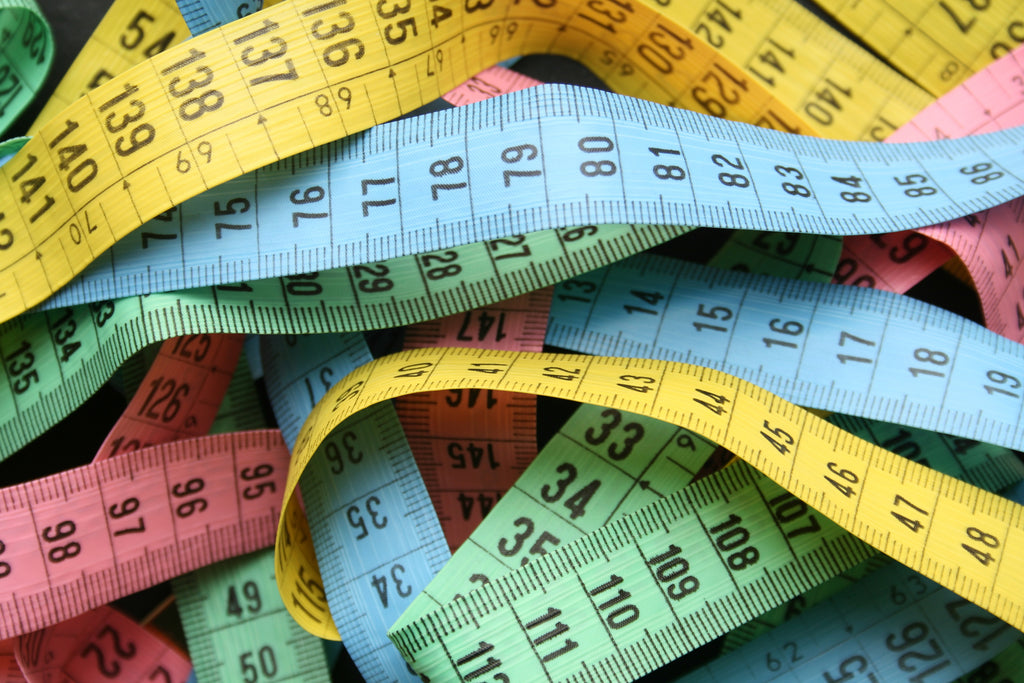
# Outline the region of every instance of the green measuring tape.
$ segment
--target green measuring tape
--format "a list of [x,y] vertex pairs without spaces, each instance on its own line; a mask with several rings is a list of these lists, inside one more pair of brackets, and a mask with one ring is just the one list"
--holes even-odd
[[[54,44],[51,28],[34,0],[3,0],[0,4],[0,134],[6,131],[32,100],[48,74],[54,55]],[[0,159],[5,155],[0,148]]]
[[[435,282],[419,276],[424,254],[343,269],[268,280],[133,297],[23,315],[0,326],[0,351],[7,361],[0,370],[9,392],[0,381],[0,451],[5,457],[53,425],[91,395],[129,356],[149,343],[184,334],[226,332],[264,334],[329,332],[387,328],[463,311],[549,285],[654,246],[686,231],[671,226],[590,226],[534,233],[525,237],[521,246],[530,250],[530,258],[495,262],[487,255],[494,250],[488,241],[450,250],[460,257],[466,282]],[[29,368],[21,367],[31,357]]]

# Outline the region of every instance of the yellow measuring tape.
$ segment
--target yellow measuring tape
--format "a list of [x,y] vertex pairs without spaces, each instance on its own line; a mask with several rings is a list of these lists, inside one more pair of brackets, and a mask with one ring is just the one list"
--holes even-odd
[[818,0],[819,4],[902,72],[936,96],[943,94],[989,62],[1009,52],[1024,40],[1024,6],[1013,0]]
[[881,141],[933,100],[930,95],[796,2],[789,0],[707,0],[703,2],[667,2],[661,10],[665,16],[690,29],[738,65],[799,115],[814,130],[828,137]]
[[35,135],[41,126],[53,119],[65,108],[93,89],[146,59],[154,56],[187,38],[189,33],[175,2],[171,0],[149,0],[142,9],[134,0],[115,0],[54,90],[46,104],[28,130],[28,135]]
[[595,404],[651,416],[691,430],[726,447],[828,517],[872,545],[1019,628],[1024,622],[1024,507],[917,464],[857,438],[758,387],[724,373],[682,364],[648,360],[449,349],[427,349],[393,354],[363,366],[334,386],[317,404],[300,433],[294,449],[276,541],[277,584],[293,616],[309,631],[322,637],[338,638],[325,604],[297,603],[320,576],[302,513],[293,494],[301,474],[323,440],[349,416],[374,403],[420,391],[466,388],[526,392]]
[[[18,208],[0,217],[0,319],[10,319],[51,294],[117,240],[148,219],[206,189],[258,167],[393,118],[439,96],[485,66],[524,52],[553,52],[581,59],[618,92],[793,131],[802,129],[796,117],[699,39],[641,3],[617,14],[612,34],[583,19],[587,3],[537,2],[510,5],[487,0],[462,2],[355,2],[309,0],[270,8],[169,50],[97,87],[46,125],[1,171],[0,206]],[[707,87],[689,87],[702,80],[721,84],[724,77],[738,84],[727,105],[708,95]]]
[[[819,103],[823,101],[831,107],[830,101],[837,95],[836,88],[838,88],[838,94],[842,95],[844,90],[845,86],[840,85],[836,85],[842,82],[832,76],[826,76],[821,79],[830,79],[830,83],[825,80],[825,87],[833,89],[830,94],[824,96],[824,99],[819,98]],[[711,12],[716,11],[713,6],[716,3],[712,3],[708,5],[712,9],[705,9],[706,15],[711,16]],[[816,109],[812,109],[811,111],[815,112],[818,116],[824,118],[824,115],[820,114],[820,112]],[[865,97],[865,101],[881,101],[880,99],[876,99],[872,100],[871,98]],[[781,45],[785,44],[776,38],[776,43]],[[815,115],[811,115],[811,118],[821,123],[821,120],[815,119]],[[879,115],[881,119],[886,119],[888,122],[888,118],[883,115]],[[702,35],[702,33],[699,29],[695,29],[698,35]],[[808,87],[811,88],[812,93],[814,85],[809,85]],[[712,38],[708,40],[710,40],[714,43],[716,39]],[[750,18],[752,14],[748,14],[748,21]],[[799,69],[794,69],[794,72],[799,72]],[[809,99],[807,103],[813,103]],[[872,135],[874,134],[872,129],[870,133]],[[863,135],[865,131],[861,131],[861,135]],[[717,14],[717,16],[722,16],[722,14]],[[749,71],[751,66],[748,66]],[[770,59],[773,57],[767,57]],[[721,2],[717,4],[722,4]],[[828,111],[827,109],[823,111]]]

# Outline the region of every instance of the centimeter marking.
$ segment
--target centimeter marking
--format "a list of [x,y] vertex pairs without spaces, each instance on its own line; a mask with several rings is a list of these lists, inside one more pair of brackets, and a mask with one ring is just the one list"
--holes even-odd
[[[694,648],[764,609],[868,556],[869,549],[841,537],[786,542],[783,537],[802,525],[782,525],[771,513],[765,499],[797,500],[744,465],[730,467],[531,562],[527,567],[493,580],[444,609],[443,624],[434,613],[391,634],[415,667],[429,677],[459,675],[468,679],[481,666],[511,676],[541,676],[553,680],[571,680],[574,674],[586,680],[616,680],[634,678]],[[757,567],[760,546],[773,536],[771,544],[784,547],[777,572],[743,571],[744,566]],[[494,656],[473,661],[475,649]],[[426,648],[430,640],[443,640],[443,647]],[[720,597],[701,594],[718,585]],[[838,530],[823,528],[825,538]],[[542,637],[554,629],[558,638]],[[801,522],[818,519],[813,515],[805,515]],[[471,632],[474,644],[464,638]]]
[[[716,451],[716,445],[691,432],[645,416],[583,404],[549,442],[515,484],[392,628],[399,629],[430,611],[549,552],[690,484],[702,466]],[[748,520],[769,512],[771,505],[744,505],[753,499],[724,494],[717,483],[708,485]],[[718,600],[734,590],[733,581],[742,581],[742,574],[726,574],[723,581],[704,580],[708,590],[700,593],[700,600]],[[783,550],[784,562],[805,559]],[[771,542],[762,536],[758,539],[763,555]],[[695,521],[690,532],[699,535],[703,532]],[[843,535],[834,526],[825,536]],[[804,506],[794,517],[806,517],[808,509]],[[690,581],[694,594],[700,589]],[[816,520],[812,527],[822,529]]]
[[989,61],[999,58],[1024,40],[1024,14],[1019,5],[1009,0],[964,2],[921,0],[897,3],[886,0],[821,0],[817,3],[894,66],[936,96],[941,95],[972,73],[984,67]]
[[836,236],[793,233],[772,233],[757,231],[740,230],[733,233],[718,252],[708,260],[706,265],[719,269],[762,274],[801,280],[828,281],[835,271],[846,240]]
[[[292,592],[281,594],[290,612],[300,610],[308,614],[323,613],[324,622],[334,628],[363,676],[371,681],[416,680],[386,636],[386,630],[450,557],[443,532],[393,407],[380,405],[362,422],[323,443],[322,467],[310,472],[303,482],[303,499],[309,514],[309,533],[319,553],[337,559],[335,569],[322,580],[310,576]],[[338,379],[371,357],[361,334],[339,336],[263,337],[261,347],[268,394],[286,442],[291,444],[316,401]]]
[[825,418],[831,423],[861,438],[926,466],[990,491],[997,492],[1024,479],[1024,465],[1013,450],[986,443],[952,436],[932,431],[836,413]]
[[34,631],[214,561],[269,546],[288,454],[276,430],[204,438],[161,445],[63,472],[25,484],[0,489],[0,511],[4,548],[0,571],[7,573],[0,592],[0,637],[7,638]]
[[[81,405],[129,356],[154,341],[181,335],[218,333],[296,334],[377,329],[413,323],[479,307],[541,288],[641,251],[685,232],[679,227],[607,225],[531,233],[512,251],[525,257],[498,259],[508,246],[499,242],[470,245],[436,254],[415,255],[336,271],[112,300],[55,311],[27,314],[0,326],[0,373],[6,381],[0,381],[0,451],[4,458]],[[433,266],[431,256],[450,258],[454,253],[461,276],[433,280],[425,275]]]
[[[980,214],[922,230],[928,237],[939,240],[959,255],[964,262],[978,291],[988,326],[1014,340],[1024,339],[1024,275],[1014,238],[1021,229],[1021,204],[1019,200]],[[976,75],[923,112],[918,122],[900,138],[907,139],[915,129],[933,138],[958,135],[1015,124],[1024,120],[1024,48],[1020,48],[1002,59],[990,69]],[[999,102],[999,107],[995,109],[983,103],[982,98]]]
[[[114,264],[97,265],[45,305],[56,306],[156,290],[285,275],[369,262],[419,251],[433,251],[484,239],[506,239],[544,228],[600,223],[639,222],[745,228],[756,224],[770,230],[845,235],[915,228],[988,208],[1019,195],[1017,130],[964,140],[901,146],[843,143],[786,135],[612,94],[558,85],[545,85],[460,108],[394,122],[271,166],[208,193],[146,225],[137,235],[114,246]],[[428,278],[444,279],[448,262],[437,261]],[[332,202],[335,196],[359,196],[356,202]],[[4,167],[13,174],[19,169],[17,158]],[[295,229],[281,233],[282,223]]]
[[[197,676],[204,681],[229,681],[244,678],[260,678],[270,675],[281,680],[300,680],[306,683],[326,683],[330,678],[331,665],[326,658],[321,641],[306,633],[285,610],[273,578],[273,552],[268,548],[246,556],[223,561],[175,579],[173,588]],[[250,372],[243,355],[211,429],[211,433],[266,428]]]
[[186,683],[192,670],[189,658],[161,638],[120,612],[108,606],[99,606],[93,610],[38,631],[21,636],[15,641],[15,651],[22,673],[32,681],[66,681],[70,683],[85,683],[105,678],[130,683],[161,681],[168,683]]
[[184,336],[168,340],[162,344],[159,352],[125,410],[100,447],[95,459],[99,460],[153,445],[208,434],[232,380],[244,340],[241,335],[202,335]]
[[707,0],[700,2],[646,2],[678,23],[687,27],[760,82],[781,101],[798,113],[809,126],[827,137],[880,141],[931,102],[932,97],[873,55],[848,39],[800,4],[783,0]]
[[891,561],[888,557],[878,554],[843,572],[839,575],[807,591],[783,604],[756,617],[725,635],[718,656],[722,657],[755,639],[841,591],[846,587],[859,581],[870,572],[885,566]]
[[36,135],[42,125],[54,118],[64,109],[102,83],[187,38],[188,30],[173,0],[151,0],[142,10],[134,0],[113,0],[108,10],[70,66],[36,119],[29,127],[28,135]]
[[[393,628],[398,630],[474,587],[493,579],[684,486],[716,447],[693,434],[646,417],[583,405],[542,452],[517,483]],[[719,480],[706,484],[729,505],[697,512],[705,522],[690,521],[691,530],[675,532],[689,541],[687,556],[693,576],[672,599],[699,603],[731,601],[742,609],[730,617],[757,616],[741,598],[750,581],[769,573],[786,586],[795,573],[813,571],[809,557],[830,556],[833,568],[847,566],[861,555],[836,552],[835,542],[847,534],[794,497],[766,481],[760,484],[761,495],[746,498],[722,491]],[[978,444],[956,444],[964,453],[928,451],[932,466],[947,474],[998,487],[1021,480],[1024,470],[1014,453]],[[932,433],[901,430],[891,439],[893,426],[834,416],[876,442],[906,455],[921,455],[913,450],[942,440]],[[607,605],[616,607],[612,628],[621,628],[637,620],[642,609],[621,596]],[[713,574],[720,565],[698,561],[693,539],[706,536],[724,564],[722,577]],[[715,526],[724,512],[741,517],[721,542],[705,530]],[[708,640],[728,630],[718,615],[711,615],[701,637]],[[770,607],[773,599],[760,595],[757,609]],[[330,558],[323,557],[328,573],[334,565]],[[635,601],[650,600],[649,596],[637,594]],[[734,552],[744,557],[730,559]]]
[[1024,639],[1020,639],[1015,643],[991,660],[987,662],[970,674],[957,679],[954,683],[1004,683],[1019,683],[1024,680]]
[[174,589],[193,663],[204,683],[270,678],[283,681],[296,680],[306,683],[327,683],[331,680],[321,641],[309,635],[287,614],[273,580],[273,553],[269,548],[246,556],[234,558],[200,569],[175,580]]
[[641,255],[594,273],[565,282],[556,289],[546,341],[552,345],[585,353],[660,358],[710,367],[743,377],[802,405],[901,423],[1016,448],[1024,447],[1019,418],[1024,407],[1024,347],[941,309],[880,291],[730,273],[649,255]]
[[[396,410],[450,547],[454,551],[479,525],[499,497],[509,489],[536,454],[536,400],[527,396],[497,392],[480,393],[455,391],[442,395],[435,392],[405,397],[396,401]],[[404,333],[405,348],[456,346],[531,351],[542,351],[552,290],[546,288],[484,308],[411,326]]]
[[849,672],[870,681],[894,681],[949,680],[982,665],[993,653],[1006,649],[1022,634],[974,605],[907,568],[893,562],[739,650],[716,660],[679,680],[689,683],[710,683],[740,680],[745,677],[768,681],[818,678],[837,679]]
[[[6,320],[44,299],[127,232],[201,191],[268,163],[361,130],[422,105],[492,63],[521,52],[551,51],[581,58],[602,75],[635,50],[668,72],[655,80],[649,66],[637,70],[648,96],[699,107],[688,88],[707,72],[742,83],[742,73],[680,27],[637,4],[622,31],[610,39],[593,35],[575,16],[581,8],[567,1],[548,4],[436,3],[416,3],[405,20],[424,29],[421,33],[377,30],[378,13],[404,10],[374,9],[371,2],[348,3],[339,15],[339,41],[319,30],[335,5],[308,2],[272,7],[166,51],[99,86],[42,129],[2,173],[3,206],[18,206],[0,219],[0,234],[10,238],[0,266],[0,305]],[[799,130],[799,123],[756,84],[747,85],[732,98],[729,115]],[[253,61],[251,41],[260,42],[267,31],[287,49],[275,58]],[[683,58],[704,68],[676,70],[673,61]],[[613,47],[601,65],[594,45]],[[627,81],[615,87],[625,92],[637,89]],[[665,57],[665,38],[676,44]],[[268,144],[250,144],[256,134]]]
[[[395,402],[397,413],[451,550],[457,549],[479,524],[495,502],[509,488],[536,453],[536,401],[522,395],[488,392],[481,401],[480,394],[454,392],[444,397],[434,393],[405,397]],[[552,290],[546,288],[462,314],[426,321],[405,328],[403,340],[405,347],[462,346],[542,351]],[[499,94],[534,86],[540,83],[499,67],[492,67],[443,97],[448,102],[465,104]],[[506,246],[514,246],[519,241],[512,238]]]
[[[970,284],[977,289],[988,328],[1020,342],[1024,331],[1024,298],[1020,294],[1022,285],[1020,259],[1013,237],[1020,229],[1020,202],[1015,200],[1008,205],[951,222],[921,229],[920,234],[910,233],[889,236],[855,237],[845,241],[843,259],[837,272],[837,282],[906,291],[949,257],[951,250],[963,260],[970,275]],[[1016,125],[1023,121],[1024,47],[1019,47],[943,96],[890,137],[891,141],[942,139]]]
[[[1024,607],[1018,603],[1024,533],[1018,529],[1020,509],[998,498],[859,440],[759,388],[731,376],[703,368],[653,361],[444,349],[400,352],[367,364],[334,386],[317,405],[297,440],[276,544],[279,589],[290,590],[298,578],[299,567],[310,576],[317,568],[308,561],[313,555],[296,543],[299,512],[291,492],[318,445],[341,421],[361,408],[392,397],[430,388],[512,389],[584,401],[664,418],[718,442],[786,484],[787,489],[829,517],[890,555],[940,582],[1013,624],[1024,620]],[[899,498],[912,497],[928,532],[924,537],[888,517],[895,494]],[[979,533],[989,534],[997,554],[979,551],[972,542]],[[761,430],[768,430],[789,445],[784,452],[769,445]]]
[[177,4],[180,14],[193,35],[198,35],[223,25],[257,12],[262,8],[262,0],[248,0],[240,2],[236,0],[180,0]]

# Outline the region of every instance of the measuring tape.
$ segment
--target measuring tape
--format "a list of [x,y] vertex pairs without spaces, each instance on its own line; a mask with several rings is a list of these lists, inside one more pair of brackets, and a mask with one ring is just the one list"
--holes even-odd
[[886,567],[876,571],[839,594],[805,612],[756,641],[679,679],[688,683],[712,683],[718,681],[736,681],[748,677],[761,681],[839,678],[847,673],[869,680],[899,681],[948,680],[969,672],[1022,637],[1020,632],[956,595],[893,561]]
[[[0,451],[5,457],[54,424],[90,396],[122,362],[149,343],[174,336],[211,333],[296,334],[387,328],[473,309],[543,287],[649,248],[686,231],[680,227],[609,225],[529,233],[520,248],[530,251],[527,258],[493,260],[495,249],[488,241],[454,249],[465,279],[431,280],[422,274],[433,265],[419,255],[321,273],[106,301],[70,308],[73,316],[65,321],[66,310],[26,314],[4,325],[0,337],[4,382],[0,382]],[[27,344],[27,354],[14,355]],[[23,367],[31,354],[31,367]]]
[[886,566],[891,561],[883,555],[875,555],[870,558],[785,603],[754,618],[725,635],[722,641],[718,657],[722,657],[761,636],[814,606],[828,599],[853,584],[861,580],[871,572]]
[[[417,593],[441,568],[450,557],[444,535],[395,411],[389,406],[379,406],[359,425],[341,432],[325,446],[326,457],[319,468],[303,481],[303,498],[310,521],[308,531],[320,557],[331,558],[334,569],[325,582],[311,575],[289,595],[282,593],[286,608],[316,613],[332,605],[344,645],[363,676],[371,680],[408,680],[412,674],[387,638],[386,631]],[[293,338],[263,337],[261,347],[268,395],[285,442],[292,445],[302,423],[328,386],[371,357],[360,334]],[[362,472],[357,481],[339,474]]]
[[[321,641],[306,633],[285,610],[273,578],[273,551],[268,548],[245,556],[222,561],[176,578],[173,583],[173,590],[196,673],[204,682],[235,680],[239,678],[280,678],[315,683],[328,681],[330,668]],[[240,360],[227,393],[211,428],[211,433],[264,428],[265,424],[250,372],[244,356]],[[288,648],[282,650],[281,643],[288,643]]]
[[782,102],[798,113],[811,128],[828,137],[882,141],[890,132],[904,123],[931,101],[930,96],[876,57],[846,37],[799,3],[780,0],[706,0],[702,2],[659,2],[660,10],[665,16],[690,29],[768,89]]
[[[1024,325],[1020,312],[1024,303],[1021,294],[1022,281],[1014,239],[1020,228],[1020,203],[1016,202],[985,213],[969,221],[964,219],[922,230],[923,234],[946,243],[963,260],[977,289],[988,326],[1012,339],[1022,339]],[[985,72],[973,78],[958,89],[956,103],[941,100],[922,113],[919,125],[934,136],[964,134],[972,130],[988,130],[1000,125],[1011,125],[1024,120],[1024,103],[1019,84],[1024,81],[1024,49],[1019,49]],[[1002,110],[994,113],[981,102],[980,97],[991,99],[992,92],[1007,93]]]
[[213,423],[207,432],[212,434],[259,429],[267,426],[256,390],[250,362],[244,352],[236,368]]
[[140,387],[99,449],[97,460],[160,443],[165,443],[208,433],[231,381],[242,347],[242,335],[188,335],[165,342]]
[[[716,447],[693,434],[650,418],[584,405],[543,450],[512,491],[503,498],[464,547],[460,549],[394,627],[398,628],[474,587],[517,568],[521,560],[532,559],[685,486]],[[759,534],[756,541],[758,575],[780,575],[788,564],[791,575],[809,572],[809,557],[829,557],[833,567],[848,566],[864,555],[839,552],[832,545],[845,535],[838,528],[812,514],[804,503],[775,486],[749,499],[739,498],[709,482],[707,486],[728,503],[728,512],[742,517],[744,529],[780,528],[786,536]],[[1000,487],[1022,480],[1024,468],[1013,453],[1005,450],[1005,472],[991,479],[984,470],[992,455],[985,446],[958,444],[965,447],[962,460],[929,450],[930,466],[951,475]],[[910,456],[918,440],[927,448],[940,438],[929,433],[900,431],[894,439],[888,438],[896,426],[834,416],[871,438]],[[747,565],[737,567],[718,580],[703,573],[699,581],[710,588],[700,594],[703,601],[744,603],[736,585],[745,583]],[[722,632],[721,618],[716,615],[711,625],[703,624],[703,637],[709,639]],[[632,611],[619,600],[611,602],[624,612],[611,621],[621,627]],[[706,530],[693,518],[685,537],[701,537]],[[700,513],[705,519],[720,512],[704,510]],[[693,471],[681,469],[689,460]],[[761,608],[768,598],[759,596]],[[334,566],[325,558],[325,566]]]
[[[828,421],[864,439],[944,473],[990,491],[998,491],[1024,480],[1024,467],[1015,452],[985,444],[951,437],[928,431],[834,413],[828,417]],[[763,614],[727,634],[722,645],[722,652],[729,652],[763,634],[816,604],[823,601],[885,563],[883,559],[876,557],[801,595],[788,603]]]
[[[837,276],[840,281],[871,286],[883,285],[895,291],[905,291],[929,273],[934,265],[948,256],[950,248],[965,261],[972,282],[976,285],[989,328],[1014,339],[1020,339],[1022,324],[1017,313],[1021,306],[1019,268],[1013,237],[1020,227],[1019,206],[1011,205],[947,224],[929,227],[915,233],[847,239],[848,262],[841,266]],[[1024,80],[1024,48],[1018,48],[941,98],[892,136],[892,140],[901,141],[955,137],[1017,124],[1024,120],[1024,100],[1018,87]],[[993,110],[988,103],[994,100],[1001,102],[998,110]],[[857,255],[870,256],[865,263]]]
[[1015,2],[1004,0],[989,2],[933,2],[929,0],[915,0],[899,3],[882,0],[821,0],[818,4],[891,64],[936,96],[941,95],[975,71],[1010,51],[1024,40],[1024,13]]
[[75,59],[28,130],[28,135],[36,135],[42,126],[92,89],[148,58],[157,54],[188,37],[188,30],[173,0],[150,0],[142,10],[134,0],[113,0],[112,4]]
[[11,640],[0,643],[0,683],[26,683],[24,676],[22,675],[13,651],[14,641]]
[[[456,392],[443,395],[435,392],[398,399],[395,408],[450,548],[454,550],[477,528],[497,500],[509,489],[536,454],[536,400],[521,394]],[[545,289],[462,314],[417,324],[405,330],[405,348],[426,348],[445,346],[533,351],[542,351],[552,290]]]
[[4,131],[13,123],[32,100],[48,74],[54,53],[53,37],[50,27],[38,6],[33,0],[4,0],[0,5],[0,132]]
[[967,676],[959,678],[955,683],[1019,683],[1024,678],[1024,640],[1018,640],[1015,644]]
[[821,235],[807,235],[795,233],[772,233],[742,230],[731,235],[720,250],[706,264],[720,269],[771,275],[793,279],[805,279],[819,281],[828,281],[834,272],[844,245],[844,239],[835,236]]
[[546,341],[555,346],[584,353],[661,358],[712,367],[747,379],[802,405],[932,429],[1013,448],[1024,446],[1019,420],[1022,404],[1019,384],[1024,375],[1024,348],[970,322],[930,305],[882,292],[725,272],[648,255],[641,255],[586,276],[565,282],[556,289]]
[[104,678],[126,683],[145,682],[186,683],[193,668],[189,659],[161,638],[118,611],[107,606],[101,606],[86,613],[40,631],[19,637],[15,651],[22,674],[29,683],[70,682],[84,683]]
[[[651,361],[502,353],[448,349],[393,354],[363,367],[332,388],[314,410],[294,449],[295,465],[290,471],[287,495],[322,438],[351,413],[376,401],[433,386],[490,389],[517,388],[642,412],[665,415],[698,426],[697,430],[789,482],[788,488],[830,517],[838,517],[857,531],[886,529],[887,539],[874,538],[890,555],[895,554],[911,566],[928,557],[928,573],[935,573],[943,558],[959,558],[958,553],[971,554],[960,547],[960,533],[931,533],[923,545],[920,539],[898,537],[908,528],[885,519],[894,484],[924,507],[926,520],[942,522],[944,529],[960,529],[955,517],[964,516],[996,533],[1014,548],[1016,529],[1010,525],[1014,511],[994,496],[962,486],[951,495],[941,478],[882,450],[856,441],[775,399],[767,409],[768,393],[713,371]],[[1016,561],[1011,553],[1001,555],[998,575],[964,564],[958,586],[982,607],[999,612],[1012,612]],[[298,547],[284,530],[294,523],[297,508],[288,494],[277,543],[279,588],[290,589],[298,570]],[[406,656],[421,664],[423,638],[434,641],[434,634],[419,628],[415,637],[408,628],[395,636]],[[768,441],[759,433],[766,415],[773,433],[797,451],[762,453],[760,443]],[[681,414],[665,406],[690,397],[700,413]],[[832,485],[817,467],[854,484],[851,502],[845,493],[850,487]],[[527,572],[535,577],[555,568],[551,559],[540,557],[540,569]],[[420,377],[401,377],[420,370],[399,370],[422,362]],[[489,599],[499,606],[505,599],[484,587]],[[460,620],[450,608],[445,610],[453,629]],[[645,392],[626,388],[650,384],[657,391]],[[958,506],[974,504],[977,512],[973,517]],[[604,535],[605,548],[615,548],[619,543]],[[471,372],[473,367],[497,371],[497,375]],[[566,548],[549,553],[550,558],[563,558]],[[824,462],[810,463],[827,452],[830,468]],[[545,377],[545,373],[570,376],[569,380]],[[545,586],[550,599],[557,582]],[[790,445],[781,432],[797,436]],[[742,417],[737,421],[728,417],[738,409]],[[854,509],[862,496],[870,502]],[[869,473],[865,458],[870,454],[872,465]],[[722,433],[725,424],[732,424],[728,434]],[[737,435],[751,429],[746,440]],[[560,366],[560,372],[543,370]],[[306,573],[315,569],[302,564]],[[568,588],[578,590],[578,582]]]
[[930,239],[919,233],[907,231],[891,235],[866,237],[858,236],[844,240],[842,254],[835,270],[834,283],[880,289],[898,293],[905,293],[949,260],[954,254],[940,242]]
[[[610,94],[559,85],[546,85],[461,108],[379,126],[361,135],[257,172],[253,177],[225,185],[172,213],[140,230],[138,244],[120,242],[112,252],[128,249],[141,253],[132,264],[115,256],[116,269],[99,268],[47,304],[53,306],[161,289],[281,275],[373,261],[407,253],[442,250],[477,239],[512,239],[537,229],[594,223],[645,222],[743,228],[757,222],[774,230],[846,235],[908,228],[977,211],[1015,196],[1020,190],[1011,173],[1018,163],[1013,140],[1018,133],[1009,131],[952,145],[888,146],[861,145],[784,135]],[[429,260],[430,279],[456,278],[454,264],[442,252]],[[359,202],[333,203],[328,198],[343,192],[366,198]],[[175,215],[198,211],[207,218],[175,224]],[[569,176],[546,173],[544,169],[563,165],[574,170]],[[230,210],[239,214],[238,222],[216,226]],[[419,150],[427,145],[431,161],[423,162]],[[282,235],[280,224],[299,226]],[[275,225],[273,232],[259,229],[262,224]],[[260,248],[252,253],[254,231]],[[75,296],[78,286],[92,292]],[[345,224],[344,236],[332,228]],[[18,170],[15,158],[5,168]],[[628,141],[642,136],[643,146]]]
[[932,431],[836,413],[825,418],[829,422],[865,440],[950,476],[992,492],[997,492],[1024,480],[1024,465],[1012,450],[981,442],[949,436]]
[[[686,91],[701,78],[732,81],[721,97],[731,102],[722,114],[799,129],[757,84],[743,82],[742,73],[716,56],[712,49],[639,4],[625,20],[603,64],[592,49],[593,37],[567,2],[541,6],[474,5],[437,9],[435,31],[429,32],[425,1],[403,26],[420,23],[424,31],[378,33],[371,3],[346,7],[336,34],[325,37],[322,28],[332,6],[309,2],[269,8],[173,48],[103,84],[65,110],[64,119],[44,126],[5,170],[7,197],[0,205],[20,207],[0,221],[0,230],[11,230],[11,244],[2,263],[3,320],[44,299],[127,232],[201,191],[245,172],[402,114],[450,89],[484,67],[518,53],[543,50],[581,57],[603,75],[635,50],[662,68],[661,77],[643,83],[643,95],[699,107],[705,88]],[[267,35],[286,45],[278,59],[253,57],[247,42]],[[60,173],[46,148],[53,142],[55,150],[86,150]],[[688,66],[685,77],[673,67],[674,59],[686,57]],[[648,46],[644,32],[656,34],[653,40],[672,48]],[[251,145],[251,135],[258,130],[268,145]],[[641,92],[627,81],[618,88]],[[237,93],[225,105],[224,92]],[[306,125],[294,126],[296,112]],[[103,123],[110,116],[113,132]],[[634,72],[646,75],[650,65]],[[118,114],[128,122],[121,129]]]
[[269,545],[279,493],[282,489],[287,452],[275,431],[263,431],[204,438],[161,445],[0,490],[4,549],[0,571],[6,574],[0,592],[0,638],[7,638],[48,626],[205,564]]
[[[717,446],[693,433],[641,415],[586,405],[577,410],[465,544],[393,627],[399,630],[416,618],[541,556],[689,485]],[[708,480],[699,506],[702,514],[715,515],[724,501],[752,527],[780,525],[801,518],[803,530],[792,537],[821,532],[810,540],[770,542],[762,536],[757,544],[764,559],[763,571],[774,573],[787,565],[793,574],[822,579],[824,567],[846,566],[865,557],[870,551],[856,543],[851,545],[842,530],[810,513],[807,507],[777,487],[761,480],[762,494],[758,494],[749,470],[744,465],[739,476],[747,488],[722,483],[723,479]],[[712,584],[702,577],[703,584],[719,586],[701,598],[714,602],[729,600],[743,602],[744,573],[724,568],[721,582]],[[628,617],[637,609],[621,606],[624,615],[612,620],[623,627],[636,620]],[[701,639],[715,637],[711,630],[722,626],[717,620],[703,624]],[[696,518],[690,518],[690,534],[704,533]],[[762,606],[772,598],[761,596]],[[697,591],[691,579],[687,587]]]
[[190,32],[194,35],[198,35],[256,12],[262,8],[262,2],[258,0],[252,0],[240,2],[236,0],[181,0],[177,5],[181,16],[187,25]]
[[177,604],[186,632],[190,654],[198,675],[204,682],[271,679],[330,682],[322,642],[304,632],[287,613],[273,582],[273,555],[270,549],[212,565],[175,580]]

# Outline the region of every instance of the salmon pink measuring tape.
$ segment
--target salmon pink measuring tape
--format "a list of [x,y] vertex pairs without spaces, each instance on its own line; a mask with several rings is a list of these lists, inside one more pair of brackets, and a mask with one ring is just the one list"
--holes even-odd
[[21,671],[28,683],[87,683],[103,679],[114,680],[120,683],[186,683],[192,670],[192,665],[184,654],[122,613],[110,607],[103,606],[43,630],[18,638],[15,652]]
[[3,520],[0,554],[0,638],[8,638],[39,629],[209,563],[268,546],[272,541],[289,456],[278,431],[268,430],[202,438],[157,446],[0,490],[0,516]]
[[[836,275],[837,282],[905,292],[951,256],[950,249],[964,261],[977,288],[988,327],[1019,342],[1024,334],[1024,284],[1019,267],[1024,251],[1018,242],[1024,242],[1024,238],[1013,239],[1021,224],[1018,200],[987,211],[916,231],[866,237],[852,237],[845,240],[843,257]],[[886,142],[903,142],[944,139],[999,130],[1024,123],[1024,50],[1022,46],[993,63],[936,101],[890,137]]]
[[230,381],[242,349],[244,335],[204,334],[177,337],[164,342],[156,359],[121,417],[103,442],[96,456],[98,460],[157,444],[205,434],[209,431]]
[[[450,547],[455,550],[470,535],[501,496],[509,489],[536,454],[536,399],[529,395],[505,392],[454,390],[446,393],[430,392],[403,397],[396,402],[399,416]],[[412,326],[406,332],[405,348],[456,346],[505,350],[542,351],[552,288],[545,288],[489,307]]]

